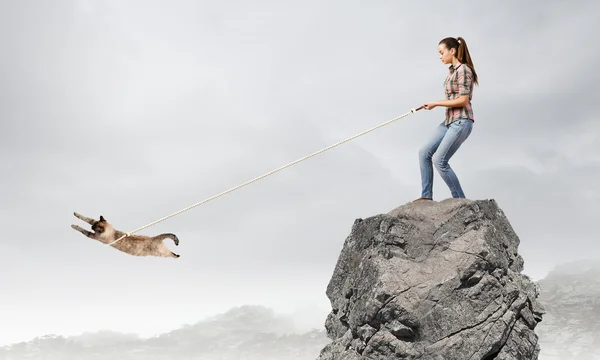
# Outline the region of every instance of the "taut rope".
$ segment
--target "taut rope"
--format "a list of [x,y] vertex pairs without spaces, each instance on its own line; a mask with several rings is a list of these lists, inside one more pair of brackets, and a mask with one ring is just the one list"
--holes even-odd
[[127,233],[106,246],[110,246],[128,236],[132,234],[154,225],[167,219],[175,216],[181,213],[219,197],[263,178],[307,159],[344,143],[391,123],[418,111],[424,107],[422,105],[421,107],[412,109],[408,112],[395,118],[339,142],[287,164],[253,179],[204,200],[153,222]]

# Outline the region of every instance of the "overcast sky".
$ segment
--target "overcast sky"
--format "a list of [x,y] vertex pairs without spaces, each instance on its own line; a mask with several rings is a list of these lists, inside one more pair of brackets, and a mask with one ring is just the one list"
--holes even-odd
[[[417,151],[444,117],[444,108],[420,112],[147,229],[142,234],[175,233],[180,237],[179,259],[135,258],[95,242],[70,229],[71,224],[87,225],[72,216],[73,211],[96,218],[101,214],[122,231],[132,230],[402,114],[424,102],[442,99],[447,66],[440,62],[436,44],[445,36],[465,37],[481,82],[472,99],[476,120],[471,136],[451,161],[469,199],[496,199],[519,235],[526,273],[538,280],[560,262],[596,256],[600,249],[596,227],[600,210],[600,127],[597,114],[600,52],[597,45],[599,1],[526,3],[515,1],[496,2],[302,1],[260,1],[54,0],[0,1],[0,120],[0,158],[2,166],[0,217],[4,234],[0,247],[0,345],[51,333],[70,335],[107,328],[150,336],[243,304],[263,304],[285,313],[304,308],[306,325],[321,326],[330,307],[325,291],[343,243],[355,219],[385,212],[421,196]],[[450,192],[436,172],[434,182],[434,199],[450,198]]]

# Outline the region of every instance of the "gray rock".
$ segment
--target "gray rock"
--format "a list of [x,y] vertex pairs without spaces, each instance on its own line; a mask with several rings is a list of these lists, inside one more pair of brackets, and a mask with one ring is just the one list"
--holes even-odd
[[536,360],[541,349],[534,329],[544,313],[544,307],[537,301],[538,294],[535,284],[523,273],[523,259],[518,253],[519,239],[502,211],[494,200],[448,199],[440,202],[432,201],[406,204],[386,214],[356,220],[345,242],[326,292],[333,308],[325,322],[328,337],[333,341],[322,349],[318,360],[400,359],[465,360]]

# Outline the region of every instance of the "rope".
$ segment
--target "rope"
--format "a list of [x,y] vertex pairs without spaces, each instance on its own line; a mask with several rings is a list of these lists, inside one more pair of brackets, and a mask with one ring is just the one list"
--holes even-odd
[[339,142],[299,159],[285,165],[246,182],[213,196],[195,204],[171,214],[153,222],[127,233],[111,243],[107,244],[107,246],[111,246],[122,239],[151,226],[175,216],[214,199],[254,182],[307,159],[356,138],[400,119],[418,111],[424,107],[422,105],[421,107],[412,109],[408,112],[395,118]]

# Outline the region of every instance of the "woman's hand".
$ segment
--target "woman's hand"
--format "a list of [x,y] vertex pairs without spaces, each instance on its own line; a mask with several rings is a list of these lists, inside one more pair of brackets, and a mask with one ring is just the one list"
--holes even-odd
[[431,110],[439,105],[438,104],[437,102],[428,102],[423,104],[423,108],[427,110]]

